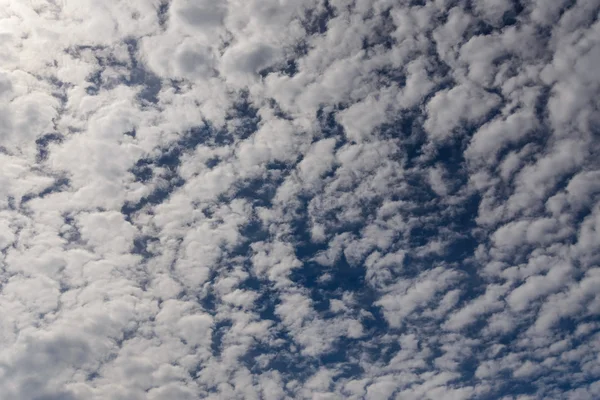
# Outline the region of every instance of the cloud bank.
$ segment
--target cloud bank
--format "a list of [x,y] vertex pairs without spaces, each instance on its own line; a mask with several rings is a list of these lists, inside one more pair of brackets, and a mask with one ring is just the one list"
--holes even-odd
[[0,392],[3,398],[30,400],[130,399],[600,399],[600,68],[600,1],[438,0],[433,1],[349,0],[243,0],[26,1],[0,0],[0,369]]

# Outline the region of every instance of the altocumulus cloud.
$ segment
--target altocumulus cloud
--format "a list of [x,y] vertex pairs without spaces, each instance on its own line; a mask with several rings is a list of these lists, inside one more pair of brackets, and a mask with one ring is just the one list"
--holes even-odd
[[0,0],[0,398],[25,400],[176,399],[599,399],[600,387],[600,0],[437,0],[431,1],[369,0],[173,0],[91,1]]

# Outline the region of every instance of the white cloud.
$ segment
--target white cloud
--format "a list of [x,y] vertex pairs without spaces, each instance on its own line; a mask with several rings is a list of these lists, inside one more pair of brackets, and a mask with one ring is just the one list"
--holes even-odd
[[0,392],[17,399],[342,399],[597,398],[600,235],[598,144],[598,2],[484,0],[480,2],[306,1],[55,1],[0,1],[0,314]]
[[452,133],[457,127],[474,123],[476,124],[481,121],[483,117],[499,104],[499,98],[495,95],[488,93],[474,85],[461,85],[448,90],[437,92],[427,105],[428,117],[424,126],[433,138],[443,139],[454,134]]

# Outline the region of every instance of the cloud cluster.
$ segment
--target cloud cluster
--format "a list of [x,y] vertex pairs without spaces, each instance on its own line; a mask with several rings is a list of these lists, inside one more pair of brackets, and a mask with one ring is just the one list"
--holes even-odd
[[546,1],[237,0],[31,1],[0,0],[0,327],[0,392],[13,399],[419,399],[595,399],[600,397],[600,130],[600,0]]

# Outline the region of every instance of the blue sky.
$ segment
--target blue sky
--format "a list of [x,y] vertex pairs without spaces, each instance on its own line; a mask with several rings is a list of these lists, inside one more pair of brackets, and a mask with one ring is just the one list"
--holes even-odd
[[239,0],[29,1],[0,0],[0,182],[0,392],[8,399],[38,400],[127,399],[505,399],[600,399],[600,176],[598,131],[600,76],[600,1],[541,1]]

